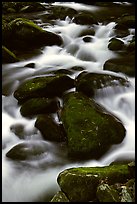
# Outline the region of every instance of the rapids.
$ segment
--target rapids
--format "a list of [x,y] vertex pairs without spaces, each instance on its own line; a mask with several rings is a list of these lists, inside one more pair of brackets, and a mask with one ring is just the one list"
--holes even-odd
[[[74,23],[67,16],[65,20],[57,20],[55,24],[50,26],[43,26],[43,28],[59,34],[62,38],[64,43],[62,47],[56,46],[47,46],[43,48],[42,53],[36,56],[20,62],[5,64],[2,65],[2,142],[2,202],[33,202],[43,200],[43,194],[47,202],[59,188],[56,179],[59,173],[66,168],[82,166],[103,166],[108,165],[112,162],[118,160],[134,160],[135,154],[135,77],[131,78],[121,73],[116,73],[103,70],[103,65],[105,61],[116,55],[116,54],[107,48],[109,40],[115,35],[114,28],[116,22],[112,22],[105,25],[102,24],[94,25],[95,33],[90,42],[86,43],[83,41],[83,37],[78,37],[80,32],[88,26],[84,25],[78,25]],[[64,148],[54,143],[45,141],[45,143],[49,149],[48,157],[44,158],[44,156],[34,161],[30,161],[30,164],[16,162],[6,158],[5,154],[15,145],[24,141],[32,142],[30,141],[38,142],[42,140],[42,137],[39,131],[34,127],[35,119],[27,119],[21,116],[20,112],[20,108],[16,100],[13,96],[13,93],[22,81],[27,78],[46,75],[51,71],[61,69],[69,69],[74,66],[79,66],[84,67],[88,72],[110,73],[118,76],[125,77],[131,82],[132,86],[127,88],[122,88],[119,90],[111,88],[113,87],[104,88],[102,93],[98,91],[95,97],[96,101],[101,104],[107,109],[121,119],[126,129],[126,136],[121,144],[112,146],[110,150],[101,158],[98,160],[90,160],[82,162],[70,162],[66,157]],[[82,4],[72,3],[64,5],[77,9],[88,9],[96,10],[97,8],[93,6],[89,6]],[[23,127],[24,137],[19,139],[12,130],[15,124],[19,124]],[[127,43],[133,37],[133,29],[128,37],[121,39]],[[27,63],[35,63],[35,68],[24,67]],[[72,77],[75,78],[80,72],[76,70]]]

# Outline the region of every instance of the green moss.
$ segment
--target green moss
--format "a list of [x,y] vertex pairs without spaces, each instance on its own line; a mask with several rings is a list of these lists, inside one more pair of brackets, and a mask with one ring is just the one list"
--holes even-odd
[[[75,92],[77,93],[69,93],[64,100],[64,107],[62,111],[61,116],[63,123],[64,126],[67,133],[68,141],[68,147],[70,156],[83,157],[98,157],[106,151],[112,143],[118,143],[122,141],[124,137],[125,133],[124,127],[113,117],[110,115],[105,113],[101,106],[97,105],[91,98],[91,100],[85,96],[80,93]],[[117,135],[117,131],[115,130],[119,130],[119,135]]]
[[113,164],[113,165],[102,167],[83,167],[73,168],[67,169],[60,173],[58,176],[57,180],[60,187],[62,191],[66,194],[70,201],[80,202],[83,201],[92,201],[97,198],[96,197],[96,193],[98,185],[103,181],[104,181],[108,184],[113,184],[119,182],[123,182],[128,181],[126,180],[130,178],[130,173],[129,173],[127,164]]

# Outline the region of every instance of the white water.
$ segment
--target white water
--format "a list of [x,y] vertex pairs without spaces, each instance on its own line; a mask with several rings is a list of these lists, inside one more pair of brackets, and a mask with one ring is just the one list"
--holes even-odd
[[[116,55],[112,51],[108,50],[107,46],[110,38],[116,35],[113,30],[116,22],[112,22],[107,25],[94,25],[96,33],[92,38],[91,42],[85,43],[82,37],[78,37],[79,33],[88,26],[83,26],[72,23],[70,19],[67,17],[65,21],[56,21],[56,25],[47,27],[47,29],[58,33],[62,36],[64,43],[62,47],[57,46],[45,47],[40,55],[24,61],[10,64],[3,65],[2,78],[3,83],[2,110],[2,192],[2,202],[32,202],[38,200],[43,196],[48,200],[48,196],[54,194],[59,188],[56,180],[59,172],[67,168],[81,166],[102,166],[109,165],[111,162],[122,159],[134,159],[135,155],[135,78],[130,78],[121,73],[116,73],[103,70],[103,65],[105,61]],[[38,158],[34,161],[30,161],[28,165],[10,160],[5,155],[13,146],[23,141],[34,142],[38,142],[43,141],[42,137],[39,131],[34,128],[35,119],[29,119],[23,118],[20,114],[20,109],[15,98],[13,96],[13,92],[24,79],[35,76],[46,75],[48,71],[62,69],[69,69],[74,66],[81,66],[90,72],[109,73],[127,78],[131,82],[132,86],[128,88],[123,88],[116,90],[110,87],[104,89],[103,92],[98,91],[95,97],[96,101],[101,104],[107,109],[121,119],[126,129],[126,136],[122,143],[118,145],[114,145],[103,157],[98,160],[91,160],[83,162],[70,163],[67,159],[63,147],[50,142],[45,141],[45,143],[49,149],[48,156]],[[11,127],[16,124],[21,124],[24,128],[24,138],[20,139],[11,131]],[[34,68],[22,67],[30,62],[34,62],[37,66]],[[72,77],[74,78],[80,73],[76,71]],[[128,44],[128,40],[131,36],[130,34],[129,38],[124,39]],[[80,8],[77,3],[75,8]],[[82,4],[82,10],[84,8]],[[54,163],[58,163],[55,166]]]

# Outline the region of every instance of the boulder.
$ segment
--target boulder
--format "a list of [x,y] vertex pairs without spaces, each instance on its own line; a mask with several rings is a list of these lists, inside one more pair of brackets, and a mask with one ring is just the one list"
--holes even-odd
[[[62,38],[58,35],[54,33],[47,31],[44,30],[40,27],[30,20],[23,18],[19,18],[12,20],[3,30],[3,44],[10,48],[12,50],[16,50],[18,51],[26,49],[28,50],[36,48],[39,48],[43,46],[57,45],[61,45],[63,43]],[[9,32],[5,34],[7,35],[5,36],[4,34],[5,32]],[[7,38],[8,35],[11,38]]]
[[68,149],[68,153],[69,157],[74,158],[80,159],[95,158],[99,158],[109,149],[111,145],[121,143],[125,136],[126,131],[122,123],[119,119],[115,117],[106,110],[101,106],[96,103],[93,99],[90,99],[81,93],[75,92],[71,92],[67,94],[63,97],[64,105],[61,114],[61,119],[63,123],[64,128],[66,132]]
[[102,167],[83,167],[73,168],[67,169],[61,172],[60,173],[57,178],[57,181],[61,189],[65,194],[70,201],[71,202],[83,202],[92,201],[96,199],[96,192],[98,187],[102,181],[106,180],[108,185],[111,185],[118,182],[124,183],[125,182],[131,177],[128,168],[127,164],[115,164],[111,165]]
[[105,62],[103,68],[105,70],[107,70],[116,72],[120,72],[125,74],[131,77],[134,77],[135,75],[135,56],[134,54],[126,53],[126,54],[117,58],[110,59]]
[[48,76],[40,77],[36,77],[32,79],[29,79],[23,82],[17,89],[14,93],[14,97],[21,103],[27,100],[32,98],[49,97],[54,97],[62,95],[65,91],[74,87],[74,80],[68,76],[66,75],[56,75],[54,76]]
[[102,89],[108,87],[114,87],[112,88],[121,87],[127,87],[131,86],[129,81],[125,78],[120,77],[109,74],[95,73],[89,73],[85,71],[79,74],[76,79],[76,90],[83,93],[88,96],[91,97],[93,97],[98,89]]

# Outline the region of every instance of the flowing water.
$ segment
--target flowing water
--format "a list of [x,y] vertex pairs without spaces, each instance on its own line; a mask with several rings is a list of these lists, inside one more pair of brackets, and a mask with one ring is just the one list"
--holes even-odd
[[[68,17],[63,21],[57,20],[54,25],[48,26],[43,26],[43,28],[59,34],[63,38],[64,46],[47,46],[43,48],[42,53],[32,58],[20,62],[8,64],[3,64],[2,69],[2,89],[3,93],[2,100],[2,196],[3,202],[34,202],[39,201],[45,197],[45,201],[52,197],[55,192],[59,190],[59,187],[56,180],[59,173],[66,168],[82,166],[103,166],[108,165],[112,162],[118,160],[132,160],[135,156],[135,78],[128,77],[125,74],[112,72],[103,70],[103,65],[105,61],[115,56],[116,54],[107,48],[109,40],[115,35],[114,28],[116,22],[112,22],[105,25],[102,24],[94,25],[95,33],[90,42],[87,43],[83,41],[83,37],[78,37],[81,31],[89,26],[83,25],[78,25],[74,23]],[[19,162],[9,159],[4,155],[15,145],[24,141],[38,143],[43,140],[39,131],[34,126],[36,118],[31,119],[27,119],[21,116],[20,111],[20,107],[17,102],[17,100],[13,97],[13,93],[19,85],[24,79],[39,76],[47,75],[50,71],[62,69],[69,69],[75,66],[84,67],[88,72],[109,73],[126,78],[131,82],[131,87],[115,89],[111,87],[104,88],[102,92],[98,91],[95,96],[95,100],[111,112],[121,119],[126,129],[126,136],[121,144],[112,146],[110,150],[101,158],[98,160],[90,160],[82,162],[72,162],[68,161],[64,147],[55,143],[46,141],[44,142],[48,149],[48,155],[40,157],[27,163]],[[24,136],[21,138],[17,137],[13,130],[14,124],[19,124],[23,129]],[[85,8],[89,9],[88,5],[74,4],[68,4],[76,9]],[[25,64],[35,62],[35,68],[24,67]],[[132,37],[133,29],[131,33],[127,38],[122,38],[126,44]],[[75,71],[71,77],[74,78],[81,72]],[[92,10],[97,9],[91,6]]]

